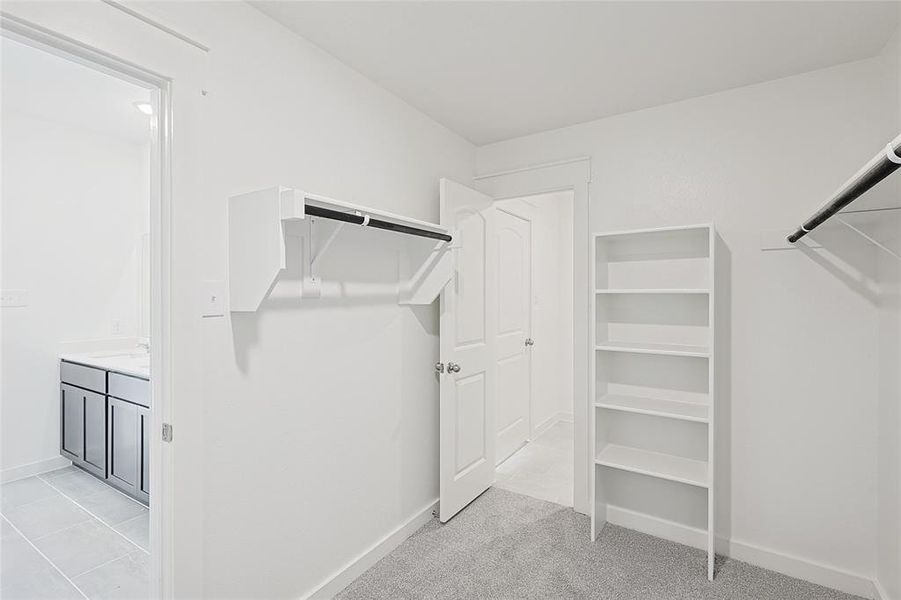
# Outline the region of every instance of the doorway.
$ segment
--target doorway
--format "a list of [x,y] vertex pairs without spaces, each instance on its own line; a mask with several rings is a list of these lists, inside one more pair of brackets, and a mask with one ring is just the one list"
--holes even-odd
[[154,435],[163,399],[156,367],[167,353],[161,331],[162,280],[161,209],[165,168],[160,134],[164,91],[150,79],[142,80],[133,66],[121,71],[113,58],[94,63],[85,54],[65,52],[67,43],[44,32],[34,37],[4,29],[2,38],[3,120],[2,305],[3,334],[2,393],[3,453],[0,522],[3,528],[3,561],[18,565],[3,580],[2,593],[11,597],[116,597],[149,598],[158,595],[159,537],[151,534],[151,521],[161,521],[157,481],[162,481],[159,437]]
[[572,269],[573,192],[563,191],[495,202],[497,335],[496,416],[497,439],[495,445],[496,487],[573,507],[574,463],[573,416],[573,339],[572,335],[573,301]]

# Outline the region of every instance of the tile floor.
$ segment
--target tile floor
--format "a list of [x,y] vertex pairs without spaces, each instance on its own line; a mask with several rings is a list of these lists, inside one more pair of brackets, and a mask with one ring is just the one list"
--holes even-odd
[[495,487],[539,499],[557,503],[569,507],[573,507],[573,423],[557,422],[534,440],[528,443],[502,463],[497,466]]
[[0,488],[0,595],[4,600],[25,599],[145,599],[149,597],[149,512],[147,508],[75,467],[67,467],[56,471],[4,484]]

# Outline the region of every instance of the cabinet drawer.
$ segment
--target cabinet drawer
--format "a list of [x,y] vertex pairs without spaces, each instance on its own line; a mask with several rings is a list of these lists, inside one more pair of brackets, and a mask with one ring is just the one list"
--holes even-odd
[[60,371],[61,381],[65,383],[104,394],[106,393],[106,371],[78,364],[65,361],[61,361],[60,366]]
[[108,380],[108,395],[150,408],[151,404],[151,389],[150,382],[146,380],[117,373],[110,372]]

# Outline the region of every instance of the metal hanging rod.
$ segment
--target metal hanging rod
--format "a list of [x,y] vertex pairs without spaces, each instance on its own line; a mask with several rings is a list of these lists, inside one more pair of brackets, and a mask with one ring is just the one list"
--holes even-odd
[[307,215],[386,230],[404,234],[440,240],[447,242],[452,242],[452,236],[442,233],[374,218],[364,214],[343,212],[307,204],[305,208],[305,214]]
[[901,167],[901,134],[892,141],[886,145],[885,149],[873,158],[838,190],[832,196],[816,213],[786,239],[793,244],[813,230]]

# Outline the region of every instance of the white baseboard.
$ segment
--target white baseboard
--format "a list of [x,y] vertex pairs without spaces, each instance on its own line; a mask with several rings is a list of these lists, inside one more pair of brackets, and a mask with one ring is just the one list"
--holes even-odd
[[5,483],[44,473],[71,465],[71,461],[61,456],[58,456],[53,458],[24,465],[10,468],[0,471],[0,483]]
[[891,597],[878,578],[873,580],[873,584],[875,591],[875,600],[899,600]]
[[615,525],[642,532],[657,537],[706,551],[707,545],[707,531],[638,512],[611,505],[607,505],[607,521]]
[[438,504],[437,499],[428,504],[393,531],[332,574],[321,583],[311,592],[301,597],[305,599],[325,599],[333,597],[380,560],[396,548],[416,531],[433,518],[432,513]]
[[544,433],[553,426],[559,422],[573,423],[573,413],[561,412],[556,413],[537,426],[535,428],[531,435],[531,439],[535,439]]
[[[716,542],[717,553],[773,571],[847,593],[877,600],[892,600],[878,581],[834,567],[782,553],[737,540],[731,540],[717,537]],[[423,508],[393,531],[328,577],[302,599],[326,599],[334,596],[398,546],[432,518],[432,512],[438,504],[436,500]],[[607,519],[610,523],[706,551],[707,537],[704,530],[688,526],[649,515],[610,505],[607,509]]]
[[[738,540],[717,537],[716,542],[716,553],[767,569],[843,592],[877,600],[889,600],[877,581],[836,567],[793,556]],[[614,506],[607,506],[607,519],[610,523],[703,550],[707,548],[707,534],[704,530]]]
[[877,593],[874,581],[868,577],[849,572],[839,568],[783,553],[738,540],[717,538],[717,550],[732,558],[800,579],[850,594],[875,599]]

